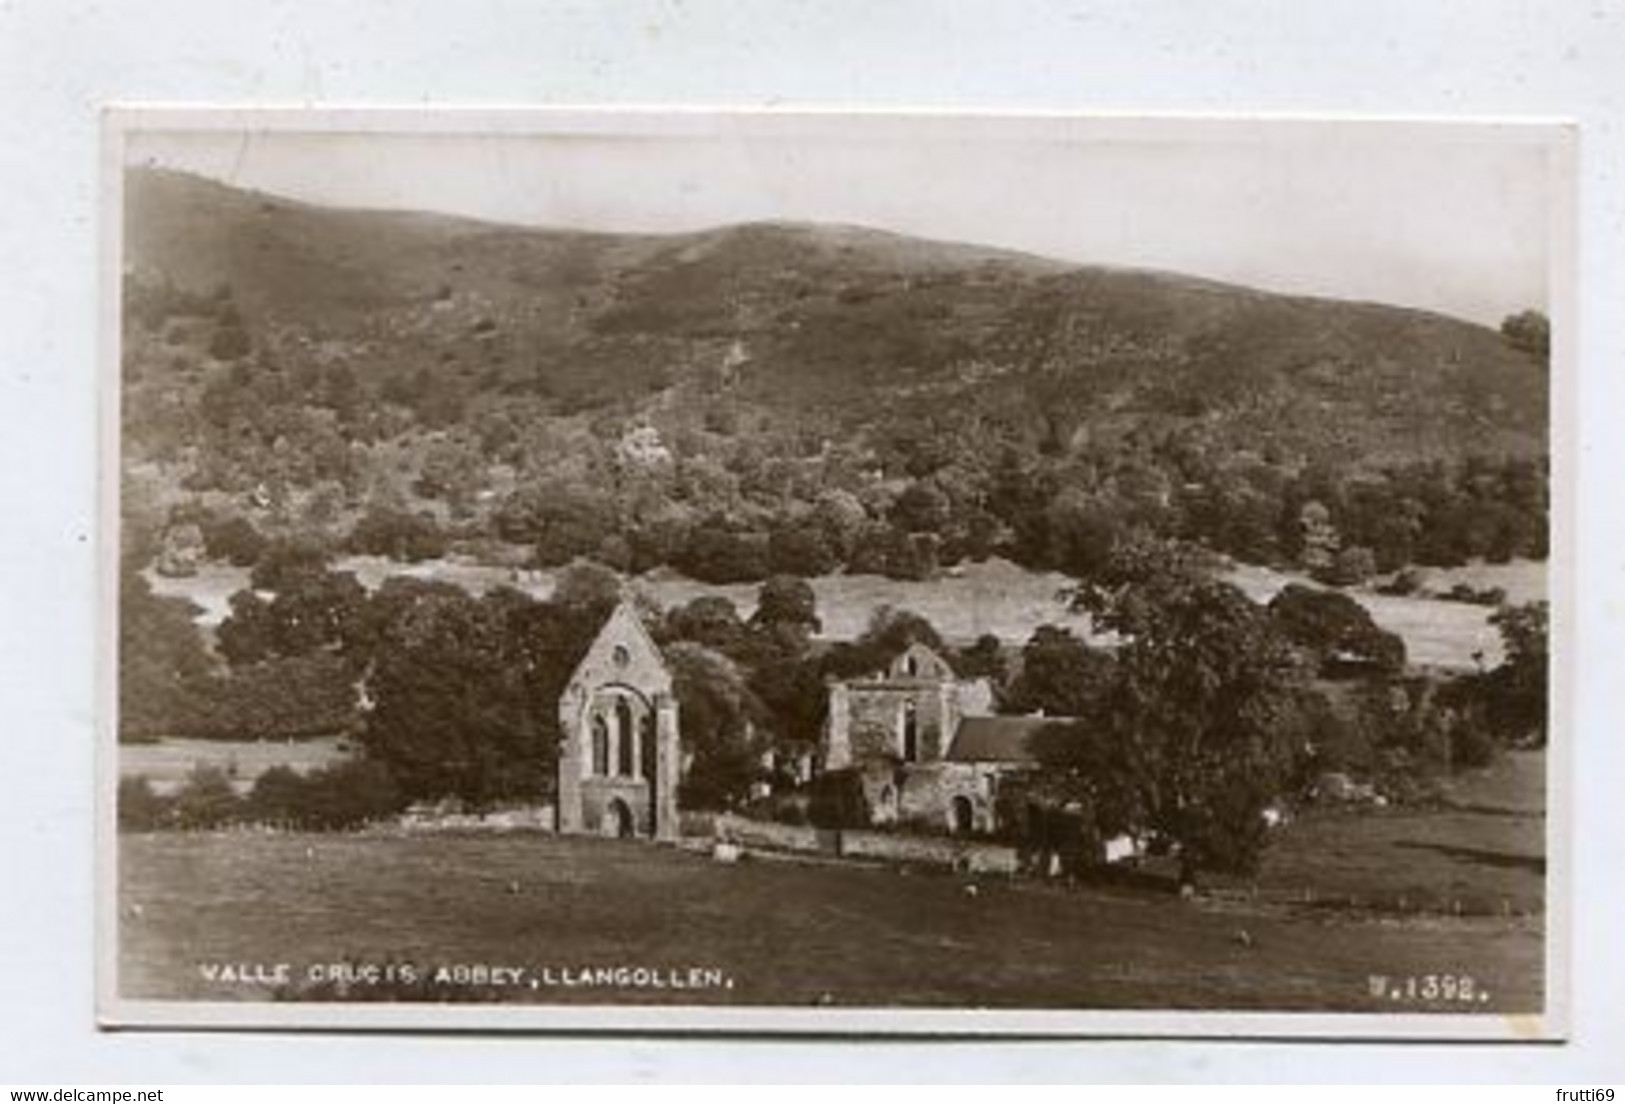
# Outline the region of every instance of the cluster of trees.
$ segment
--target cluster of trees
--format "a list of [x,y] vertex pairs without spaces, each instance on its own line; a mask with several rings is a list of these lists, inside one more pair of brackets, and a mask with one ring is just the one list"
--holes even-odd
[[[508,587],[476,596],[452,584],[394,576],[370,594],[349,572],[333,571],[318,542],[270,541],[215,634],[216,656],[206,648],[189,603],[156,596],[139,572],[127,571],[122,592],[121,739],[172,736],[236,739],[351,733],[409,799],[456,796],[476,804],[535,797],[551,789],[559,734],[556,702],[567,678],[622,592],[619,577],[602,566],[584,562],[565,569],[545,602]],[[775,743],[808,750],[817,739],[825,692],[819,668],[806,662],[818,621],[813,590],[799,579],[775,578],[762,585],[755,615],[745,621],[727,599],[701,598],[664,616],[647,610],[650,628],[669,650],[692,761],[687,799],[704,806],[734,803],[764,774],[763,756]]]
[[144,776],[121,778],[117,802],[118,821],[122,830],[213,829],[235,824],[265,825],[320,831],[352,829],[399,813],[407,804],[388,767],[377,760],[356,759],[303,774],[286,767],[275,767],[259,776],[247,794],[238,794],[227,772],[217,767],[197,766],[173,795],[159,794]]
[[119,601],[119,739],[137,741],[179,732],[176,721],[186,713],[190,689],[209,676],[214,664],[194,621],[200,610],[190,601],[156,596],[143,574],[127,568],[121,573]]
[[1089,577],[1103,570],[1117,544],[1143,534],[1186,540],[1250,562],[1303,567],[1331,585],[1349,585],[1414,564],[1454,567],[1477,557],[1494,562],[1546,555],[1547,479],[1543,462],[1529,458],[1469,458],[1452,465],[1438,461],[1360,471],[1220,454],[1195,433],[1179,431],[1155,440],[1128,439],[1051,455],[994,439],[970,455],[934,447],[884,458],[895,467],[861,473],[862,463],[826,456],[808,462],[825,477],[804,487],[795,460],[747,455],[704,480],[694,480],[680,456],[669,479],[620,475],[607,496],[586,484],[517,492],[498,512],[498,535],[532,543],[543,565],[589,555],[631,573],[667,563],[704,582],[754,581],[782,573],[816,576],[837,569],[908,579],[929,577],[945,566],[998,554],[1026,566]]
[[[963,560],[999,554],[1025,565],[1087,578],[1104,569],[1115,545],[1143,533],[1198,543],[1248,562],[1299,566],[1338,586],[1404,567],[1546,555],[1547,472],[1539,457],[1491,455],[1373,465],[1347,450],[1287,447],[1238,437],[1236,426],[1195,418],[1137,415],[1108,430],[1071,424],[1064,410],[805,411],[793,422],[728,391],[680,394],[657,414],[641,414],[634,403],[572,411],[542,393],[467,376],[459,362],[359,378],[346,355],[266,323],[248,348],[203,354],[184,388],[166,368],[177,318],[212,318],[217,336],[245,326],[227,288],[208,298],[139,283],[130,288],[132,378],[127,384],[131,455],[170,465],[196,494],[269,492],[276,528],[302,527],[383,555],[431,559],[450,537],[435,516],[453,518],[459,535],[527,544],[544,567],[588,557],[633,574],[667,564],[707,583],[758,582],[776,574],[819,575],[838,569],[917,579]],[[1545,319],[1531,313],[1507,319],[1506,340],[1537,359],[1545,355]],[[627,449],[628,438],[654,434],[653,449]]]
[[[987,676],[1005,711],[1089,719],[1044,729],[1036,747],[1046,791],[1080,808],[1092,834],[1149,833],[1177,846],[1189,877],[1201,869],[1249,870],[1265,845],[1262,808],[1330,768],[1410,774],[1482,762],[1502,744],[1545,740],[1546,607],[1504,607],[1494,618],[1506,642],[1506,660],[1493,669],[1442,681],[1408,674],[1403,644],[1345,594],[1293,585],[1262,606],[1213,575],[1208,556],[1183,544],[1146,538],[1122,544],[1095,578],[1079,583],[1073,600],[1121,643],[1108,650],[1051,625],[1038,628],[1015,659],[992,635],[955,649],[916,613],[881,606],[857,640],[815,646],[820,622],[815,592],[803,578],[777,575],[763,584],[749,619],[724,597],[703,596],[664,613],[650,607],[643,614],[672,667],[691,765],[681,800],[694,808],[742,804],[754,784],[815,749],[823,724],[828,680],[876,672],[909,643],[922,642],[947,657],[962,677]],[[126,736],[148,731],[245,736],[347,730],[357,734],[372,775],[322,774],[297,782],[273,772],[245,801],[225,801],[215,781],[200,780],[157,815],[140,792],[130,794],[132,822],[200,825],[246,818],[312,825],[342,823],[332,788],[355,783],[368,816],[394,802],[454,796],[479,805],[549,792],[559,731],[555,705],[565,681],[622,591],[618,576],[597,564],[575,564],[546,602],[505,587],[477,596],[449,584],[396,577],[370,595],[348,574],[330,571],[317,548],[273,541],[254,569],[254,588],[236,594],[218,636],[222,670],[203,648],[184,604],[154,596],[137,575],[126,581],[122,692]]]
[[350,573],[332,571],[311,551],[289,548],[283,556],[267,557],[254,572],[255,589],[238,592],[218,632],[219,650],[230,666],[222,681],[240,680],[269,665],[282,670],[295,663],[326,665],[342,673],[350,692],[349,723],[370,756],[386,765],[403,793],[413,799],[456,795],[477,804],[542,794],[550,786],[557,738],[556,702],[566,679],[617,597],[619,581],[604,569],[588,567],[564,573],[551,599],[545,602],[508,587],[477,596],[449,583],[394,577],[369,594]]
[[[818,481],[762,490],[709,458],[679,459],[670,471],[626,473],[608,459],[567,480],[555,478],[524,486],[459,524],[456,534],[529,545],[539,566],[558,566],[586,556],[634,575],[664,565],[709,583],[759,582],[777,573],[816,577],[840,569],[904,579],[928,578],[951,564],[1001,555],[1027,567],[1089,577],[1103,570],[1117,544],[1143,534],[1186,540],[1249,562],[1301,567],[1329,585],[1350,585],[1413,565],[1454,566],[1476,559],[1544,558],[1547,547],[1547,477],[1543,463],[1528,457],[1416,463],[1356,474],[1320,467],[1298,468],[1245,459],[1214,464],[1199,461],[1170,441],[1156,454],[1042,456],[1007,447],[995,462],[958,463],[923,476],[855,478],[846,486]],[[367,479],[334,471],[337,499],[326,531],[357,550],[412,562],[443,555],[453,537],[427,506],[360,506]],[[461,474],[434,475],[431,465],[413,485],[426,502],[466,513],[478,496],[481,466],[464,464]],[[252,539],[239,525],[209,542],[242,563]]]
[[293,611],[307,600],[302,596],[265,602],[249,591],[233,599],[236,610],[252,608],[253,630],[234,617],[221,627],[220,654],[231,656],[225,664],[208,647],[195,621],[198,609],[189,601],[155,595],[143,575],[127,569],[121,577],[119,666],[120,740],[131,742],[171,737],[231,740],[302,737],[344,732],[355,723],[357,697],[356,672],[345,656],[313,642]]
[[[1041,629],[1026,650],[1068,657],[1074,669],[1045,700],[1089,718],[1087,724],[1058,723],[1039,732],[1034,750],[1043,767],[1043,785],[1057,804],[1078,808],[1086,835],[1097,840],[1126,832],[1148,835],[1177,851],[1187,881],[1203,870],[1254,871],[1268,838],[1263,812],[1270,803],[1301,791],[1328,768],[1394,772],[1397,788],[1417,785],[1428,772],[1482,763],[1509,740],[1533,741],[1543,737],[1545,708],[1545,606],[1507,608],[1496,616],[1507,642],[1507,660],[1492,671],[1441,680],[1405,677],[1404,645],[1345,595],[1290,586],[1265,607],[1207,573],[1179,546],[1142,540],[1119,550],[1104,573],[1076,588],[1075,603],[1123,641],[1112,653],[1084,664],[1089,647]],[[1085,687],[1086,693],[1068,700],[1066,691]],[[1361,677],[1338,680],[1354,667]]]
[[1088,724],[1058,724],[1039,733],[1034,748],[1057,798],[1080,806],[1089,831],[1102,838],[1125,832],[1154,835],[1177,847],[1186,879],[1203,869],[1247,869],[1256,863],[1264,842],[1263,807],[1289,789],[1305,734],[1301,697],[1305,688],[1302,667],[1286,635],[1275,626],[1268,611],[1231,586],[1194,567],[1176,547],[1148,541],[1121,550],[1097,580],[1079,586],[1073,600],[1103,628],[1124,638],[1101,681]]

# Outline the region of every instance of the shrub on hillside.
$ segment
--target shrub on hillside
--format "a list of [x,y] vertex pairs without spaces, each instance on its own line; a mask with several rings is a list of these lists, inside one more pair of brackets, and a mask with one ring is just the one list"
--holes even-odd
[[297,576],[318,574],[325,571],[330,552],[321,540],[310,535],[293,538],[278,538],[267,543],[255,564],[250,577],[251,586],[257,590],[282,590]]
[[447,547],[446,536],[432,515],[427,512],[411,513],[405,510],[379,506],[371,509],[357,521],[349,536],[348,545],[353,552],[386,557],[399,562],[414,563],[437,558],[445,554]]
[[1325,584],[1338,587],[1357,586],[1367,581],[1377,570],[1377,562],[1374,554],[1370,549],[1358,546],[1344,548],[1335,554],[1328,565],[1313,574],[1316,580]]
[[1442,600],[1493,607],[1498,607],[1506,603],[1507,591],[1501,587],[1476,588],[1468,583],[1462,582],[1454,585],[1441,596]]
[[1377,587],[1377,592],[1386,596],[1408,596],[1416,594],[1422,590],[1424,580],[1420,572],[1413,568],[1406,568],[1396,572],[1390,581]]
[[855,538],[847,567],[848,571],[855,574],[875,574],[898,580],[919,580],[931,577],[938,567],[938,548],[934,534],[909,534],[884,523],[872,523],[865,526]]
[[211,560],[222,561],[241,567],[250,567],[256,564],[264,553],[268,542],[248,519],[235,515],[222,517],[216,516],[206,517],[201,523],[205,553]]
[[762,533],[734,531],[722,527],[726,522],[694,528],[677,564],[682,571],[698,581],[720,585],[743,582],[758,582],[770,575],[768,540]]

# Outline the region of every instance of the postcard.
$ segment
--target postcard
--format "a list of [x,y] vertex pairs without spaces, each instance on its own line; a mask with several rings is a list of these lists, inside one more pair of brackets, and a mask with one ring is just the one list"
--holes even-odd
[[105,1026],[979,1035],[1557,1039],[1566,1032],[1572,587],[1574,181],[1572,128],[1533,122],[711,110],[111,109],[105,126],[103,628],[99,835],[99,1017]]

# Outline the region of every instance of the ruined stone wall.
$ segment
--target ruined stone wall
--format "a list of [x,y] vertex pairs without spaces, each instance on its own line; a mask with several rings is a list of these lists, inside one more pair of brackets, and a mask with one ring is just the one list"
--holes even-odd
[[[899,801],[899,822],[921,831],[941,833],[960,827],[971,832],[987,834],[998,830],[999,819],[995,803],[995,776],[992,769],[981,765],[941,762],[909,769],[905,773]],[[968,826],[956,826],[951,816],[954,799],[961,797],[968,801],[971,815]]]
[[[634,834],[674,839],[678,833],[675,797],[682,766],[677,713],[670,674],[659,651],[628,604],[612,612],[575,671],[557,704],[561,729],[558,781],[558,830],[602,834],[616,829],[609,814],[616,799],[624,802],[632,817]],[[593,769],[593,721],[602,718],[608,735],[608,752],[603,772]]]
[[927,683],[913,686],[890,683],[869,685],[848,683],[845,690],[845,725],[850,761],[886,756],[904,760],[905,743],[904,736],[906,706],[913,703],[917,738],[916,762],[931,762],[942,758],[957,720],[951,705],[953,684]]

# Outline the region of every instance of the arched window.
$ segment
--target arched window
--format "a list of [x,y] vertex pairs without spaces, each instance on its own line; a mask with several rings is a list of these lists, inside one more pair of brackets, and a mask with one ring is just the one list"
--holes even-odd
[[657,743],[655,733],[655,720],[652,712],[645,712],[639,719],[642,776],[652,783],[657,776]]
[[918,742],[919,730],[916,704],[910,700],[904,702],[902,731],[903,759],[907,762],[918,762],[919,752]]
[[592,717],[591,726],[592,749],[591,754],[591,773],[596,776],[608,775],[609,765],[609,735],[607,723],[603,715],[596,712]]
[[615,704],[617,735],[617,774],[623,776],[631,776],[635,774],[635,750],[636,734],[631,707],[626,697],[619,697]]

